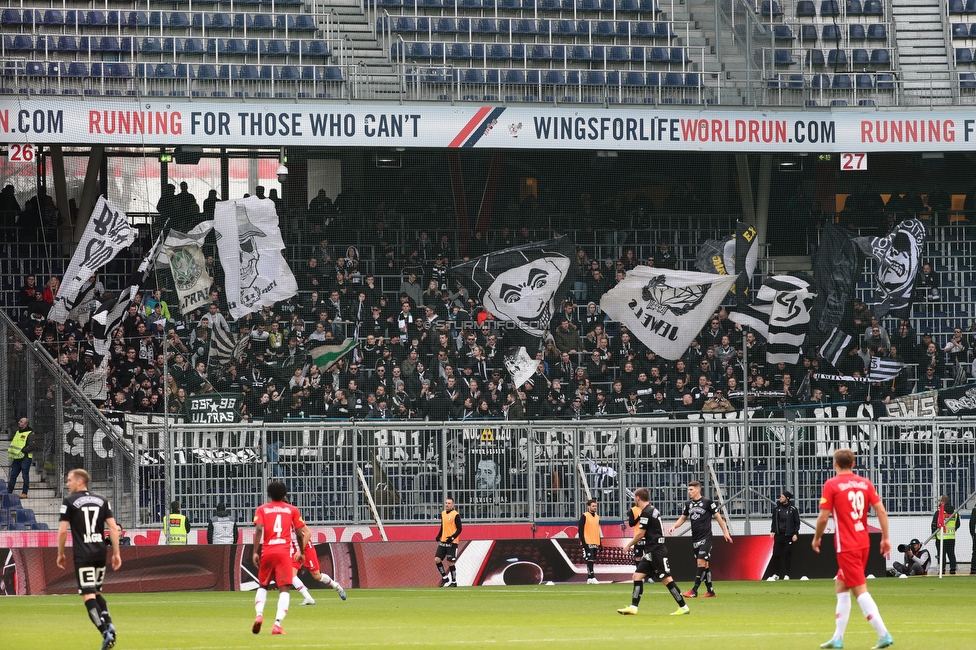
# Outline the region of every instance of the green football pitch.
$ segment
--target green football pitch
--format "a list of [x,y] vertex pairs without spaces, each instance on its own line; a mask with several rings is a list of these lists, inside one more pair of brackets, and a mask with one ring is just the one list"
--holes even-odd
[[[118,649],[197,648],[211,650],[227,648],[572,648],[708,648],[716,650],[817,648],[833,632],[834,604],[832,581],[717,583],[718,599],[689,601],[691,616],[669,617],[675,603],[660,584],[647,584],[638,616],[619,616],[615,610],[630,603],[630,585],[623,584],[437,589],[351,590],[345,603],[330,590],[314,590],[317,606],[290,608],[283,637],[269,635],[277,596],[269,593],[264,630],[252,636],[253,594],[200,592],[106,595],[119,635]],[[961,576],[949,578],[879,579],[868,583],[899,649],[976,648],[976,578]],[[0,598],[0,646],[5,650],[99,648],[101,639],[89,621],[78,595]],[[877,638],[854,602],[844,647],[868,649]]]

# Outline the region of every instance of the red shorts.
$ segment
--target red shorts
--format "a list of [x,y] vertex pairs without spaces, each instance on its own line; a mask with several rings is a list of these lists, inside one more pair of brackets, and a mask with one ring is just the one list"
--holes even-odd
[[291,585],[293,576],[292,560],[292,556],[287,554],[271,553],[264,552],[260,558],[260,562],[258,579],[260,586],[267,588],[273,578],[279,588]]
[[300,570],[303,566],[313,573],[320,571],[320,566],[316,550],[312,544],[307,544],[305,551],[305,560],[303,565],[297,562],[292,562],[293,569],[296,571]]
[[837,579],[841,580],[849,589],[866,583],[865,572],[869,554],[869,548],[865,548],[836,553],[838,568]]

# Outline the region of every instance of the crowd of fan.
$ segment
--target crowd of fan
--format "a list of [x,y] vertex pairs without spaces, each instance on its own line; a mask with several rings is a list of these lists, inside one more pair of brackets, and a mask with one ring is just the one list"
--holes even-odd
[[[213,288],[208,308],[184,316],[173,312],[158,289],[139,295],[113,338],[104,380],[89,328],[73,321],[58,325],[45,319],[59,284],[54,276],[41,288],[31,276],[21,292],[25,332],[32,341],[38,340],[96,403],[109,409],[145,413],[183,413],[188,396],[213,391],[244,394],[243,417],[268,421],[309,418],[376,419],[555,419],[741,410],[744,400],[743,381],[749,381],[749,406],[782,409],[800,404],[842,402],[882,403],[910,392],[942,387],[947,362],[969,363],[975,334],[957,329],[951,340],[940,348],[926,332],[920,341],[908,321],[900,321],[891,334],[857,301],[851,327],[865,335],[834,369],[809,350],[797,365],[767,364],[764,341],[732,322],[724,308],[715,314],[678,362],[660,359],[620,325],[609,321],[600,309],[600,298],[638,264],[670,268],[685,266],[664,240],[641,260],[612,229],[604,232],[622,253],[616,260],[590,260],[582,247],[577,250],[578,281],[570,295],[559,297],[560,308],[540,349],[528,351],[540,362],[534,376],[522,386],[512,386],[503,362],[507,349],[506,332],[447,270],[458,261],[534,240],[535,233],[525,225],[514,230],[505,225],[488,237],[477,231],[465,242],[452,242],[452,233],[423,227],[440,223],[435,201],[422,210],[407,186],[397,207],[410,203],[409,219],[417,218],[418,234],[399,249],[392,245],[382,216],[368,224],[375,257],[365,261],[355,245],[332,246],[324,230],[309,230],[320,238],[307,258],[291,262],[299,288],[299,295],[232,323],[227,313],[220,264],[206,257]],[[864,377],[872,355],[919,364],[918,382],[903,375],[889,382],[838,382],[816,379],[818,372]],[[158,208],[185,228],[213,213],[216,197],[213,191],[201,210],[183,182],[179,195],[171,185]],[[352,336],[360,341],[355,351],[326,373],[311,362],[310,350]],[[249,338],[243,355],[224,366],[215,362],[210,343],[214,329]],[[321,191],[307,208],[319,224],[331,224],[356,197],[341,196],[333,203]],[[918,279],[919,300],[938,299],[938,277],[927,264]],[[384,293],[377,284],[377,276],[401,276],[399,291]],[[626,212],[631,220],[643,218],[644,206]],[[695,203],[694,188],[686,187],[682,201]],[[581,210],[592,210],[588,196],[582,195]],[[96,295],[105,294],[102,285],[93,277]],[[632,205],[614,207],[621,214]],[[558,224],[547,236],[562,232]]]

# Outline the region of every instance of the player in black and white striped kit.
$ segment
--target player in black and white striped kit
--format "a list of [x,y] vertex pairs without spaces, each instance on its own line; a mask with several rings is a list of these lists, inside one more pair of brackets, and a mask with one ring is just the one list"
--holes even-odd
[[57,566],[62,569],[66,568],[65,549],[69,527],[72,534],[73,560],[78,587],[91,620],[103,637],[102,650],[115,646],[117,636],[106,602],[101,593],[106,567],[106,553],[105,532],[107,527],[111,541],[113,570],[118,570],[122,565],[119,544],[119,532],[108,500],[101,496],[87,491],[90,478],[87,472],[81,469],[75,469],[68,472],[66,484],[69,494],[63,501],[60,513]]
[[689,500],[685,505],[682,515],[669,530],[670,535],[688,519],[691,523],[692,541],[697,563],[696,580],[692,589],[682,595],[687,598],[695,598],[703,580],[706,586],[706,598],[715,597],[709,561],[712,544],[712,531],[711,522],[713,517],[717,520],[727,542],[732,543],[732,538],[716,503],[709,499],[702,497],[702,483],[692,480],[688,485]]

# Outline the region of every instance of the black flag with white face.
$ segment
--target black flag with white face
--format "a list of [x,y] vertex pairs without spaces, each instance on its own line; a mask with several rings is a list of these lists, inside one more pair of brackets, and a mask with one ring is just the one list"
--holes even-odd
[[889,315],[898,318],[909,318],[911,314],[912,300],[915,278],[921,263],[921,258],[925,237],[925,226],[919,219],[908,219],[898,224],[887,237],[857,237],[852,239],[864,252],[876,258],[878,264],[877,279],[878,283],[877,294],[880,302],[874,306],[874,313],[880,320]]
[[574,261],[576,247],[566,236],[555,239],[522,245],[490,253],[452,267],[451,272],[477,297],[492,316],[502,323],[511,323],[515,328],[506,335],[506,341],[515,347],[522,345],[532,351],[537,350],[541,341],[549,331],[551,318],[559,308],[560,300],[571,291],[577,274],[577,267]]

